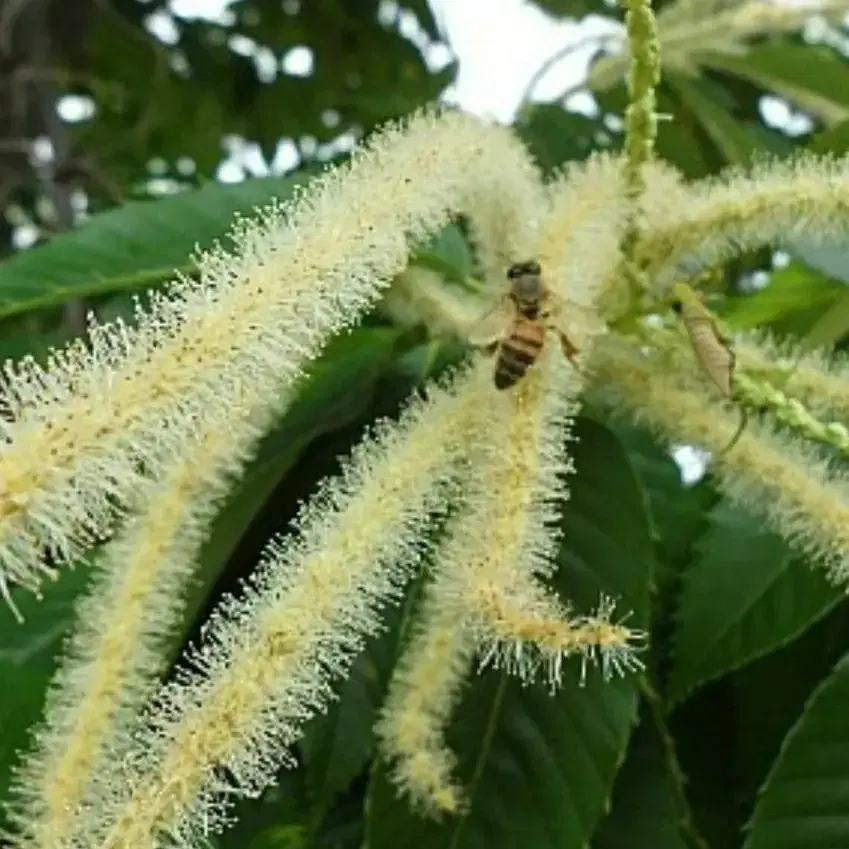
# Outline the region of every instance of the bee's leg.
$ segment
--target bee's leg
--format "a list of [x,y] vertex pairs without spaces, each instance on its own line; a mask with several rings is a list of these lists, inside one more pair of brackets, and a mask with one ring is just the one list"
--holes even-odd
[[562,349],[565,357],[574,365],[576,365],[576,360],[581,350],[564,334],[559,334]]

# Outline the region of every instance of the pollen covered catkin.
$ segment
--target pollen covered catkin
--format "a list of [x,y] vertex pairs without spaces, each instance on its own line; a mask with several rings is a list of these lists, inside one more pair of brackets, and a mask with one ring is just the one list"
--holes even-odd
[[193,846],[220,827],[229,805],[238,797],[258,793],[273,779],[287,748],[299,735],[304,722],[328,702],[331,679],[345,673],[368,635],[380,631],[380,606],[396,597],[421,560],[423,528],[431,515],[445,511],[457,494],[461,461],[474,434],[469,423],[492,393],[489,370],[484,362],[460,373],[445,388],[431,388],[426,401],[414,401],[398,424],[386,424],[357,448],[339,477],[328,482],[300,514],[297,535],[271,543],[244,597],[223,603],[208,623],[201,648],[183,663],[178,673],[150,705],[132,751],[113,771],[100,773],[73,846],[77,849],[154,849],[166,835],[179,846]]
[[749,169],[731,168],[715,177],[677,188],[670,192],[650,192],[644,203],[644,215],[636,257],[657,292],[663,293],[676,278],[716,266],[743,253],[769,245],[791,245],[796,237],[823,243],[844,238],[849,230],[849,161],[801,153],[784,160],[762,159]]
[[44,368],[31,360],[6,366],[0,391],[0,590],[12,582],[37,590],[49,562],[68,562],[111,532],[118,512],[132,506],[145,477],[161,477],[207,409],[222,402],[228,386],[240,385],[267,402],[265,427],[281,407],[281,400],[330,335],[353,323],[405,266],[410,249],[458,214],[467,213],[480,240],[492,253],[519,251],[536,225],[542,190],[536,169],[513,132],[458,113],[429,111],[374,135],[343,167],[328,170],[286,204],[270,206],[252,218],[238,221],[231,233],[232,249],[218,247],[199,255],[197,280],[179,279],[138,310],[134,327],[120,322],[91,327],[88,342],[78,341],[54,353]]
[[17,828],[12,845],[53,849],[63,846],[79,826],[80,807],[96,773],[109,767],[103,760],[108,748],[122,747],[135,714],[153,689],[164,664],[164,647],[183,611],[183,600],[201,548],[221,500],[260,436],[251,419],[251,400],[234,391],[229,402],[244,412],[244,420],[235,433],[220,427],[224,409],[212,410],[195,437],[187,444],[185,456],[159,481],[149,481],[145,508],[98,554],[90,589],[76,607],[76,626],[50,688],[43,721],[35,737],[35,743],[14,779],[8,815]]
[[[765,516],[774,530],[825,568],[834,582],[849,581],[849,482],[841,471],[820,458],[812,444],[777,431],[767,419],[751,420],[733,447],[715,457],[712,468],[726,495],[756,513]],[[712,452],[723,452],[739,427],[737,411],[717,405],[702,382],[694,381],[689,372],[671,371],[665,359],[652,357],[635,345],[609,339],[597,352],[594,376],[618,402],[639,421],[673,442],[697,445]]]

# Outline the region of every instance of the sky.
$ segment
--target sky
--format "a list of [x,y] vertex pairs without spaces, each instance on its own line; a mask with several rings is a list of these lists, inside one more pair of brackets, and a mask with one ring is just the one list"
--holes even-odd
[[[547,58],[569,43],[587,36],[615,31],[617,24],[594,16],[578,25],[549,17],[536,6],[523,0],[429,0],[435,15],[460,61],[460,71],[452,99],[468,111],[508,122],[521,99],[523,90],[534,73]],[[552,96],[583,80],[592,49],[590,45],[571,56],[542,80],[536,91],[538,97]],[[227,0],[173,0],[171,7],[179,17],[217,17],[228,4]]]

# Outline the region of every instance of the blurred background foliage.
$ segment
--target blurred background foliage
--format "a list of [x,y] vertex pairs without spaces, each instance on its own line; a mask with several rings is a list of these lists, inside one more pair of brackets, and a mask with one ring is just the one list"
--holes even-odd
[[[580,422],[577,467],[557,587],[584,610],[604,591],[619,597],[652,632],[649,672],[611,685],[570,683],[556,697],[489,673],[472,685],[450,734],[473,798],[467,819],[434,825],[420,819],[395,797],[374,754],[371,726],[416,600],[389,614],[390,631],[370,644],[328,715],[312,722],[299,749],[300,768],[281,772],[279,787],[238,807],[239,825],[211,843],[223,849],[387,846],[559,849],[724,849],[836,849],[849,845],[849,757],[845,697],[849,626],[847,602],[781,540],[716,493],[709,475],[686,481],[666,446],[615,418],[592,397]],[[176,267],[191,273],[191,251],[223,237],[233,216],[290,191],[383,122],[448,95],[461,65],[427,0],[236,0],[215,20],[184,16],[165,0],[4,0],[0,5],[0,251],[0,357],[41,356],[82,329],[85,311],[132,320],[132,298],[168,280]],[[840,17],[727,22],[743,0],[657,2],[666,67],[660,92],[659,154],[696,179],[767,153],[783,157],[803,148],[843,156],[849,147],[849,35]],[[298,507],[377,416],[393,415],[409,392],[462,353],[453,342],[392,323],[380,309],[351,334],[332,343],[228,500],[205,547],[172,654],[197,636],[206,612],[251,570],[267,537],[285,528]],[[798,240],[779,252],[761,251],[720,268],[714,304],[733,328],[769,327],[813,345],[842,349],[849,335],[849,247]],[[19,748],[39,716],[47,683],[89,572],[83,567],[64,575],[41,602],[22,597],[23,627],[0,608],[0,799]],[[526,97],[516,111],[515,127],[546,171],[621,144],[625,96],[621,40],[599,36],[587,84],[544,103]],[[421,248],[413,261],[461,281],[476,270],[460,221]],[[619,9],[604,0],[531,0],[555,21],[600,16],[619,21]],[[481,2],[479,16],[484,39],[490,5]]]

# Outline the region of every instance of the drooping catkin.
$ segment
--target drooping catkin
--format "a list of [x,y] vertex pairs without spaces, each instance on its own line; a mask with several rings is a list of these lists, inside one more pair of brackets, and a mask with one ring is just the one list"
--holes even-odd
[[693,380],[689,373],[670,369],[666,359],[652,356],[635,345],[609,338],[597,351],[594,375],[622,408],[671,442],[693,444],[715,453],[712,469],[729,498],[766,517],[774,529],[827,570],[835,582],[849,581],[849,484],[843,474],[818,456],[815,448],[806,442],[779,433],[766,419],[750,420],[734,446],[724,452],[740,424],[737,411],[717,401],[702,382]]
[[[566,496],[565,476],[572,470],[565,450],[573,414],[573,393],[580,381],[557,349],[548,352],[510,392],[492,392],[486,407],[480,409],[473,423],[480,434],[473,444],[463,500],[435,552],[430,568],[435,576],[427,588],[414,635],[396,669],[378,729],[384,755],[393,762],[393,777],[400,790],[429,815],[458,812],[462,794],[453,779],[454,758],[443,738],[476,647],[469,606],[474,601],[473,586],[476,581],[507,574],[520,583],[551,570],[557,543],[557,514]],[[555,374],[565,385],[554,388]]]
[[392,683],[376,729],[382,754],[392,765],[391,778],[399,793],[407,797],[417,809],[434,818],[462,812],[463,792],[455,777],[456,757],[445,741],[445,732],[473,665],[476,644],[456,606],[442,606],[438,583],[430,587],[413,634],[394,670]]
[[[583,381],[555,348],[509,393],[499,393],[476,420],[482,435],[475,443],[462,500],[432,558],[433,580],[427,587],[413,637],[396,669],[378,728],[382,752],[392,763],[392,776],[400,791],[432,817],[459,812],[464,796],[454,776],[455,759],[444,736],[474,654],[529,679],[543,660],[550,685],[559,684],[564,658],[577,654],[585,661],[601,657],[606,669],[625,668],[633,655],[631,631],[609,623],[611,608],[603,616],[571,617],[568,607],[550,594],[538,580],[555,570],[561,512],[568,495],[566,479],[573,469],[567,450],[576,397]],[[492,600],[510,598],[516,607],[495,607]]]
[[800,236],[811,242],[827,242],[845,237],[849,224],[849,163],[843,160],[801,153],[784,160],[761,159],[748,170],[732,168],[716,177],[675,188],[670,184],[664,193],[652,192],[644,204],[644,227],[636,255],[657,292],[662,294],[676,278],[687,277],[746,252],[768,245],[788,244]]
[[567,304],[570,336],[582,351],[594,336],[603,331],[604,305],[620,298],[622,293],[620,277],[622,259],[621,244],[627,224],[627,206],[622,203],[623,182],[622,173],[622,158],[596,153],[583,162],[570,164],[547,185],[547,212],[540,227],[538,256],[549,284]]
[[123,748],[124,738],[136,712],[151,691],[164,662],[164,645],[180,616],[188,582],[217,507],[262,434],[253,424],[251,400],[233,391],[229,403],[243,412],[239,428],[224,429],[222,407],[211,412],[180,458],[159,482],[149,481],[145,507],[99,555],[91,588],[77,606],[76,626],[64,658],[52,682],[46,710],[33,747],[16,776],[9,812],[17,830],[12,845],[59,849],[78,830],[80,808],[97,772],[109,769],[103,758],[108,748]]
[[[238,221],[231,234],[232,250],[216,247],[198,257],[198,280],[180,279],[139,310],[134,328],[119,322],[92,327],[88,342],[78,341],[53,354],[45,368],[30,360],[6,368],[0,395],[0,590],[12,581],[37,590],[47,562],[68,562],[112,530],[117,512],[131,506],[146,477],[158,478],[208,408],[221,402],[226,386],[243,385],[266,401],[269,421],[304,365],[315,356],[329,336],[355,321],[406,263],[410,247],[438,229],[453,215],[466,212],[489,251],[509,251],[533,230],[541,190],[534,166],[513,133],[460,114],[427,112],[377,134],[341,168],[329,170],[288,203],[269,207],[251,219]],[[176,444],[163,444],[168,433]]]
[[740,335],[734,343],[740,365],[755,377],[760,378],[773,385],[776,390],[803,403],[815,416],[849,424],[849,361],[844,354],[821,349],[804,350],[792,339],[781,340],[768,332],[760,331]]
[[101,774],[86,812],[80,837],[72,845],[81,849],[153,849],[165,834],[180,846],[194,845],[204,831],[216,831],[234,798],[258,792],[271,781],[288,746],[298,737],[302,723],[328,700],[330,680],[346,671],[366,636],[380,629],[379,607],[396,596],[420,561],[423,528],[430,514],[444,510],[456,494],[458,463],[469,445],[471,420],[491,392],[489,370],[479,365],[458,375],[447,388],[430,390],[428,401],[413,403],[398,425],[387,424],[357,449],[340,477],[329,482],[301,513],[297,535],[271,544],[244,597],[223,604],[207,625],[203,646],[183,665],[175,681],[164,688],[146,711],[146,725],[136,734],[135,747],[115,774]]

